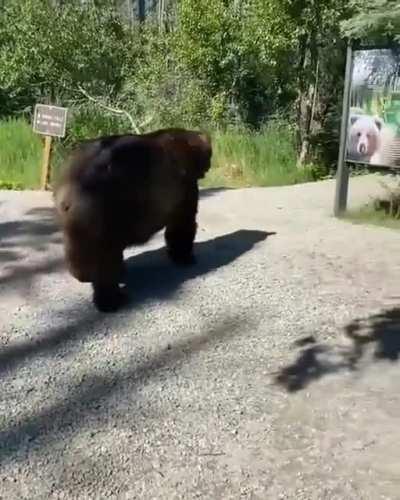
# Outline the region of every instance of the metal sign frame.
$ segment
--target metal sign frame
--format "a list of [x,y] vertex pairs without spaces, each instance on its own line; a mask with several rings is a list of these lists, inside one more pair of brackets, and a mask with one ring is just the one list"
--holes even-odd
[[395,49],[399,50],[399,45],[388,44],[384,45],[364,45],[358,44],[353,47],[349,42],[347,47],[346,60],[345,78],[343,95],[339,150],[336,177],[336,184],[334,204],[334,215],[339,216],[346,211],[347,205],[349,178],[349,169],[348,164],[360,164],[370,169],[375,169],[384,168],[389,170],[394,169],[398,170],[400,168],[387,165],[383,165],[371,164],[366,162],[347,159],[347,150],[350,107],[350,101],[352,86],[352,81],[354,62],[354,51],[365,51],[377,49],[386,50]]

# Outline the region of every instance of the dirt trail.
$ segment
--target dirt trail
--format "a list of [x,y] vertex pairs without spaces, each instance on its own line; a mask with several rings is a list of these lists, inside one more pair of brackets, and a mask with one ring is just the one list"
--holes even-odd
[[[73,281],[64,268],[59,234],[54,226],[50,194],[0,192],[0,498],[13,499],[74,498],[186,499],[400,499],[399,443],[400,435],[399,357],[400,353],[399,233],[389,229],[354,225],[332,218],[334,182],[326,182],[282,188],[204,191],[202,195],[197,246],[198,266],[186,271],[174,269],[165,257],[161,234],[143,248],[127,252],[132,302],[128,309],[116,315],[101,315],[91,307],[90,287]],[[375,176],[350,179],[350,204],[358,204],[380,189]]]

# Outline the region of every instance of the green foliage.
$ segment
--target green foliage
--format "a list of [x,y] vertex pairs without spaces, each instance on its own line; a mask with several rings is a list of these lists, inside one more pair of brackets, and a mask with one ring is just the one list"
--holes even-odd
[[[315,169],[311,166],[299,171],[295,165],[294,129],[285,122],[274,120],[257,132],[247,129],[228,128],[224,131],[213,131],[214,152],[212,168],[202,183],[203,186],[211,187],[226,186],[232,187],[251,186],[275,186],[315,180]],[[39,188],[43,144],[39,136],[33,133],[30,124],[21,118],[0,121],[0,189]],[[116,131],[115,125],[110,121],[104,120],[104,116],[98,115],[98,121],[95,115],[91,115],[92,120],[86,122],[85,115],[76,118],[74,133],[75,139]],[[52,182],[57,177],[61,163],[72,144],[63,144],[55,139],[52,157]],[[86,123],[93,123],[93,129],[86,129]],[[81,119],[82,128],[78,125]]]
[[[241,179],[239,183],[276,184],[313,178],[326,172],[306,164],[331,164],[336,160],[344,59],[344,44],[340,37],[339,25],[352,14],[347,0],[176,0],[168,3],[172,8],[167,17],[175,22],[160,26],[154,17],[139,26],[131,23],[124,0],[57,1],[51,0],[9,0],[3,5],[0,20],[0,117],[17,116],[32,117],[32,107],[37,102],[49,102],[69,107],[67,138],[55,141],[54,163],[56,172],[69,147],[80,139],[106,134],[173,126],[199,128],[211,131],[217,139],[217,156],[220,160],[213,172]],[[310,144],[311,154],[307,157],[305,170],[297,173],[295,166],[299,150],[299,137]],[[279,124],[274,120],[277,115],[286,125]],[[239,165],[230,172],[227,165]]]
[[112,113],[108,113],[91,105],[83,105],[72,110],[70,117],[69,132],[67,137],[63,144],[65,146],[71,145],[83,140],[100,136],[126,132],[128,123]]
[[352,0],[351,3],[355,13],[351,18],[343,21],[341,25],[343,34],[351,39],[358,39],[367,43],[394,41],[400,42],[400,4],[398,0]]
[[[299,153],[299,163],[303,164],[311,161],[316,162],[321,162],[328,166],[337,161],[339,118],[343,85],[345,46],[340,36],[339,26],[341,21],[349,16],[350,12],[347,0],[284,0],[284,4],[290,17],[295,43],[295,47],[293,51],[295,63],[291,69],[290,78],[294,93],[297,94],[295,104],[297,135],[297,145]],[[332,157],[332,150],[337,151]]]
[[3,190],[7,190],[20,191],[25,189],[25,185],[24,184],[19,182],[5,181],[0,179],[0,189]]
[[283,67],[288,68],[289,49],[292,47],[291,24],[280,2],[275,0],[246,0],[238,4],[221,0],[181,0],[178,9],[178,25],[175,33],[173,46],[177,59],[192,75],[201,76],[206,86],[214,96],[222,97],[231,106],[230,115],[237,119],[256,123],[262,121],[273,110],[282,103],[281,98],[286,91],[286,75]]
[[0,19],[0,106],[0,115],[28,109],[38,100],[48,99],[55,103],[63,102],[80,97],[77,85],[82,85],[93,92],[115,94],[121,86],[124,66],[130,63],[135,52],[133,33],[128,31],[109,8],[96,9],[91,2],[83,4],[77,0],[72,0],[56,8],[51,0],[9,0],[3,9]]
[[24,119],[9,119],[0,121],[0,189],[17,189],[22,187],[29,188],[38,188],[40,181],[40,172],[43,147],[40,137],[33,133],[31,126]]
[[159,28],[152,23],[148,23],[141,32],[142,56],[134,71],[127,76],[119,97],[117,106],[127,109],[136,119],[138,124],[149,121],[148,126],[152,128],[167,126],[200,126],[211,119],[211,111],[210,104],[212,98],[202,79],[192,75],[179,61],[173,51],[171,51],[172,35],[166,33],[160,36]]
[[212,169],[204,180],[203,186],[221,186],[228,187],[251,186],[277,186],[309,181],[315,179],[314,168],[310,166],[300,170],[296,168],[295,137],[294,128],[286,123],[278,120],[272,120],[268,125],[263,127],[258,131],[234,128],[213,133],[214,151]]

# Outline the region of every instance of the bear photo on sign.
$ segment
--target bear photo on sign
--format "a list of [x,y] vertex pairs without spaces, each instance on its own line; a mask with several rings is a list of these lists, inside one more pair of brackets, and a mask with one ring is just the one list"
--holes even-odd
[[346,161],[355,162],[378,166],[395,167],[400,167],[400,52],[394,49],[362,49],[354,51],[353,70],[351,80],[351,99],[347,138],[347,150]]
[[384,123],[380,117],[367,115],[351,115],[350,120],[348,138],[348,159],[356,162],[367,163],[373,165],[386,165],[391,166],[390,162],[391,158],[387,154],[394,145],[396,138],[394,131]]

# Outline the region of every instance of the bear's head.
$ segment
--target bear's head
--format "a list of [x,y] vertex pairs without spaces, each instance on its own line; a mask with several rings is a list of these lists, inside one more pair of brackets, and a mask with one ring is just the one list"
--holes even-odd
[[379,149],[380,141],[380,136],[383,124],[379,118],[365,115],[353,115],[350,119],[350,126],[349,137],[350,141],[349,148],[352,152],[364,158],[369,158]]

